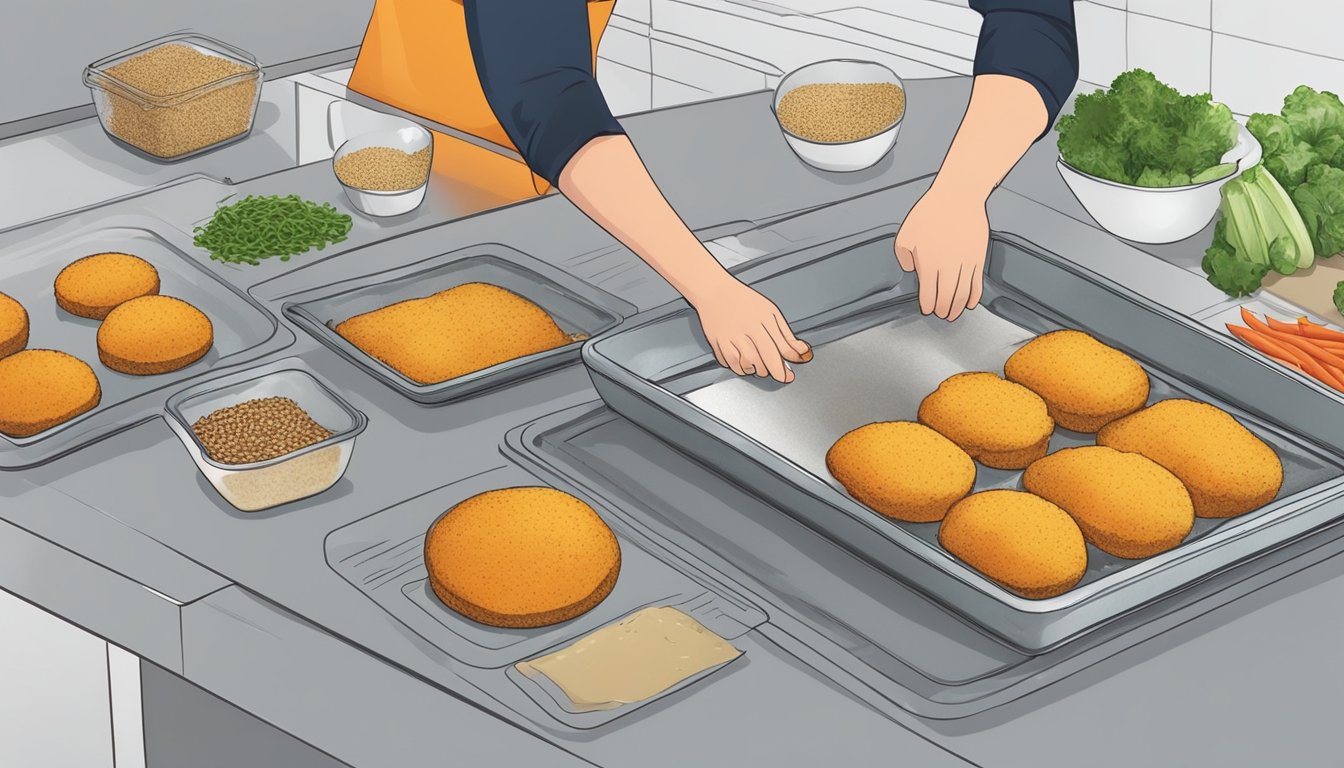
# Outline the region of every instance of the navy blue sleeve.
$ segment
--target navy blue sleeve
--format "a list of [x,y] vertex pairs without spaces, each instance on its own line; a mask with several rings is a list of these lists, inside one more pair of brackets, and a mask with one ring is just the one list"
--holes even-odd
[[970,0],[970,6],[984,17],[973,67],[973,74],[999,74],[1013,76],[1028,82],[1038,90],[1048,112],[1047,132],[1077,82],[1079,63],[1073,0]]
[[592,46],[586,0],[464,0],[467,35],[482,88],[494,114],[531,169],[555,185],[562,170],[577,151],[595,137],[625,133],[607,105],[592,71]]

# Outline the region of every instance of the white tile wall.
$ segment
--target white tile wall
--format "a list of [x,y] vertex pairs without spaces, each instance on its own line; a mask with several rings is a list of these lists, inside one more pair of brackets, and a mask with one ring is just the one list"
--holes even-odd
[[649,28],[645,25],[620,19],[614,19],[602,36],[598,51],[600,57],[646,73],[652,72],[650,58],[650,45]]
[[1184,93],[1202,93],[1210,90],[1210,62],[1212,35],[1209,30],[1131,12],[1128,17],[1127,40],[1127,68],[1141,67],[1152,72],[1160,79]]
[[1134,14],[1144,15],[1177,22],[1206,29],[1210,28],[1213,0],[1128,0],[1127,9]]
[[1092,82],[1109,84],[1115,76],[1127,69],[1126,30],[1127,12],[1093,2],[1074,3],[1079,47],[1080,79]]
[[608,105],[614,115],[619,117],[630,114],[647,111],[652,108],[652,75],[648,73],[599,57],[597,72],[598,81]]
[[1299,85],[1306,84],[1318,89],[1344,93],[1344,61],[1312,55],[1214,32],[1213,36],[1212,83],[1214,97],[1228,104],[1236,113],[1275,112],[1281,110],[1283,98]]
[[1344,4],[1336,0],[1216,0],[1213,4],[1212,28],[1217,32],[1322,56],[1344,59],[1344,45],[1340,42],[1344,31]]

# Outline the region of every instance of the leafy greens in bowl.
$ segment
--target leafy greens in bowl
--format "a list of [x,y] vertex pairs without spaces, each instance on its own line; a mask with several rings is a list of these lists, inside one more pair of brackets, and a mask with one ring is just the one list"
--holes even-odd
[[1082,173],[1121,184],[1146,188],[1180,187],[1214,180],[1230,174],[1234,169],[1223,165],[1222,158],[1237,142],[1239,128],[1227,106],[1212,102],[1209,94],[1183,95],[1145,70],[1134,69],[1118,75],[1107,90],[1077,96],[1073,113],[1059,117],[1056,128],[1062,161]]

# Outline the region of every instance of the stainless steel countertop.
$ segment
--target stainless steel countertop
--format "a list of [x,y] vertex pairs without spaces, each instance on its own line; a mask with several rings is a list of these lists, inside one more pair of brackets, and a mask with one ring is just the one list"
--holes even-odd
[[[488,712],[468,674],[441,660],[343,582],[325,563],[320,540],[327,532],[402,499],[506,461],[481,445],[497,445],[508,428],[596,397],[585,372],[577,366],[473,400],[470,407],[423,408],[400,398],[299,331],[294,345],[275,357],[299,356],[371,417],[346,477],[327,494],[268,512],[244,516],[215,496],[165,424],[155,420],[44,466],[0,475],[0,585],[162,665],[352,765],[406,764],[433,755],[453,755],[471,764],[622,765],[871,763],[893,758],[910,765],[1131,765],[1135,764],[1258,765],[1293,754],[1305,765],[1336,747],[1327,719],[1341,624],[1328,607],[1344,592],[1339,558],[1329,558],[1013,704],[961,721],[924,720],[839,687],[811,665],[760,638],[750,665],[678,702],[579,738]],[[767,110],[768,94],[755,94],[627,118],[623,122],[669,198],[692,227],[745,254],[828,240],[853,227],[899,222],[937,168],[968,95],[968,79],[911,81],[912,113],[892,156],[870,171],[842,177],[809,170],[790,154]],[[419,212],[390,223],[359,219],[349,241],[324,252],[247,269],[206,264],[276,312],[287,294],[483,242],[499,242],[554,264],[647,310],[676,297],[666,283],[556,195],[484,213],[458,203],[451,184],[435,188]],[[1201,317],[1229,303],[1196,273],[1200,238],[1146,254],[1097,230],[1058,180],[1048,138],[1016,168],[990,202],[991,222],[1188,314]],[[325,162],[225,185],[198,179],[114,204],[109,209],[149,214],[187,232],[229,192],[298,193],[346,206]],[[91,223],[96,211],[0,233],[2,249]],[[1246,662],[1251,652],[1274,663]]]

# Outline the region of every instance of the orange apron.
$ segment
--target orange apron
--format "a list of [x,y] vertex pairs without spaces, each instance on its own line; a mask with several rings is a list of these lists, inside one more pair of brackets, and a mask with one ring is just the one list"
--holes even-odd
[[[348,86],[352,91],[477,138],[517,151],[490,107],[480,84],[468,40],[462,0],[377,0]],[[519,194],[529,187],[538,196],[549,191],[549,183],[516,160],[435,131],[434,164],[460,177],[465,171],[486,175],[472,179],[517,200],[532,193]],[[613,11],[615,0],[589,0],[588,7],[594,71],[599,42]]]

